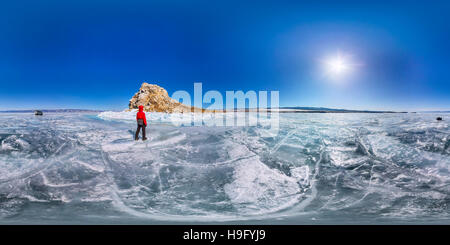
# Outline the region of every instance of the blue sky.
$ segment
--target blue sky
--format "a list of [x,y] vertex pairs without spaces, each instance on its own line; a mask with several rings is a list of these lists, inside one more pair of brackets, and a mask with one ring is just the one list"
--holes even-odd
[[[45,1],[14,1],[3,3],[0,12],[0,109],[69,108],[104,109],[122,109],[127,107],[128,101],[144,81],[159,84],[171,94],[177,90],[193,91],[193,82],[203,82],[203,90],[217,90],[225,94],[225,90],[279,90],[281,106],[318,106],[354,109],[388,109],[399,110],[450,109],[450,24],[450,3],[446,1],[143,1]],[[338,79],[325,74],[323,62],[337,53],[342,53],[350,56],[354,66],[349,74]]]

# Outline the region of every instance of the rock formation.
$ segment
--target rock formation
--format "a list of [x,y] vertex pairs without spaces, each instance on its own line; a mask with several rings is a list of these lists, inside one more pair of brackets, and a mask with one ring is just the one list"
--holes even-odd
[[144,106],[144,111],[153,112],[175,113],[192,112],[207,112],[208,110],[203,109],[195,107],[188,106],[181,103],[169,97],[169,96],[166,90],[158,85],[150,84],[144,82],[139,90],[131,99],[129,103],[129,109],[138,109],[139,104]]

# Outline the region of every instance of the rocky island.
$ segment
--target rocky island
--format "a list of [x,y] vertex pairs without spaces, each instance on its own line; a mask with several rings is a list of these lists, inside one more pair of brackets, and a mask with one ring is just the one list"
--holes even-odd
[[139,104],[144,106],[144,111],[151,112],[178,113],[191,112],[209,112],[210,110],[189,106],[183,104],[169,97],[168,92],[163,88],[157,85],[144,82],[141,86],[138,92],[130,99],[129,104],[129,110],[138,109]]

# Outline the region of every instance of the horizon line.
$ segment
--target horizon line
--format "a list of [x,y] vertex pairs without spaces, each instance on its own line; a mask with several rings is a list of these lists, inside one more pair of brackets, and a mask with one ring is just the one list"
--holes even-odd
[[[404,112],[450,112],[450,107],[449,109],[435,108],[426,109],[422,108],[417,110],[397,110],[387,109],[389,110],[383,109],[356,109],[338,108],[319,106],[281,106],[271,108],[273,107],[260,108],[258,109],[290,109],[294,110],[297,109],[301,110],[303,108],[309,108],[302,110],[307,110],[316,111],[323,110],[346,111],[358,111],[379,112],[399,112],[397,113]],[[80,108],[43,108],[37,109],[35,108],[31,109],[0,109],[0,112],[24,112],[40,110],[43,111],[74,110],[79,111],[124,111],[130,108],[118,109],[102,109]],[[250,108],[246,107],[244,108],[231,108],[228,110],[256,109],[258,108]],[[227,108],[219,109],[202,108],[200,109],[221,110],[227,110]]]

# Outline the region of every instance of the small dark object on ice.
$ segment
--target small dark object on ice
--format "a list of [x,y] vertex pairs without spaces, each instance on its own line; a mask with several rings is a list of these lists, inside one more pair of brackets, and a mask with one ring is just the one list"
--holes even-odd
[[436,120],[438,121],[442,121],[444,119],[441,117],[437,117]]
[[37,116],[42,116],[43,114],[43,112],[38,110],[35,110],[34,114]]

